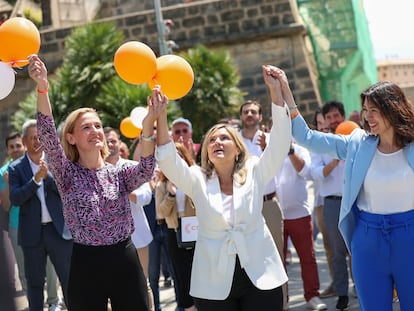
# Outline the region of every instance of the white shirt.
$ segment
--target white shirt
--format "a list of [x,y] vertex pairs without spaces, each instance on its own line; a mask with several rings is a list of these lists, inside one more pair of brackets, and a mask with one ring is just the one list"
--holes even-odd
[[[44,182],[41,178],[40,185],[37,190],[37,195],[40,201],[41,205],[41,222],[43,223],[47,223],[52,221],[52,219],[48,210],[46,203],[44,189]],[[33,162],[32,161],[28,155],[29,162],[34,176],[38,170],[40,165],[37,164]],[[41,159],[44,160],[44,155],[43,153]]]
[[330,174],[325,177],[323,174],[323,170],[325,166],[331,162],[333,158],[325,154],[321,154],[319,162],[312,163],[312,175],[314,179],[321,181],[320,190],[320,196],[324,197],[332,195],[338,196],[342,196],[343,187],[344,179],[344,169],[345,161],[343,160],[339,161],[338,165],[332,170]]
[[311,209],[308,202],[308,194],[306,177],[310,168],[311,160],[308,150],[294,143],[293,147],[297,155],[303,159],[305,163],[301,171],[297,172],[288,155],[284,160],[283,164],[276,178],[277,194],[282,212],[283,210],[284,219],[296,219],[305,217],[311,214]]
[[[250,156],[260,157],[263,152],[259,143],[259,139],[260,135],[264,132],[257,130],[252,140],[243,136],[242,131],[240,131],[240,134],[247,147]],[[276,182],[273,178],[266,186],[264,190],[264,195],[276,192]],[[269,135],[268,133],[264,133],[266,138],[266,142],[267,144],[269,139]]]
[[368,212],[378,214],[388,214],[399,213],[409,211],[414,209],[414,193],[413,189],[414,181],[414,173],[410,166],[402,149],[398,151],[390,154],[384,154],[377,150],[368,169],[363,185],[358,198],[357,204],[359,209]]
[[234,224],[234,210],[233,197],[232,195],[228,195],[222,192],[221,191],[223,210],[223,216],[229,225],[233,226]]
[[314,164],[320,162],[321,156],[321,154],[311,152],[311,168],[307,177],[313,181],[314,201],[313,204],[314,207],[319,207],[324,205],[324,199],[325,198],[320,195],[320,189],[322,181],[319,179],[315,179],[312,174],[312,168]]
[[176,189],[176,200],[177,212],[180,216],[180,214],[185,212],[185,206],[186,198],[185,193],[183,193],[180,189]]
[[[151,202],[152,196],[152,191],[149,182],[143,184],[132,192],[136,195],[136,203],[129,201],[130,203],[131,213],[134,221],[134,225],[135,229],[131,236],[131,240],[136,248],[142,248],[150,244],[153,238],[143,207]],[[127,162],[136,162],[126,159],[120,158],[116,164],[117,168],[118,167]]]

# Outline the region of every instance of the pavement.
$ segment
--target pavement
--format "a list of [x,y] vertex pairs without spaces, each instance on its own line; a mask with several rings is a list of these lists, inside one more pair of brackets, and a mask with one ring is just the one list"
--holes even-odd
[[[299,311],[310,310],[306,308],[306,302],[303,295],[303,288],[300,265],[298,257],[294,248],[292,248],[292,262],[287,266],[287,270],[289,279],[288,283],[289,297],[289,310],[294,311]],[[320,284],[320,291],[328,287],[331,281],[330,278],[324,249],[321,234],[318,235],[315,241],[315,251],[319,274]],[[160,284],[160,296],[161,306],[163,311],[175,311],[176,307],[175,298],[173,287],[163,287],[163,280],[161,277]],[[360,311],[358,300],[353,293],[353,283],[351,278],[349,282],[350,311]],[[28,311],[27,299],[23,296],[16,297],[17,311]],[[327,310],[335,310],[337,297],[330,297],[322,299],[327,306]],[[310,202],[313,202],[313,191],[310,183],[309,190],[309,198]],[[400,311],[399,302],[393,304],[393,311]],[[46,307],[43,311],[49,311]]]
[[[299,260],[294,249],[292,249],[292,262],[287,267],[289,279],[289,310],[294,311],[301,311],[308,310],[303,295],[303,290],[301,277]],[[315,242],[315,249],[319,273],[321,291],[324,289],[330,284],[330,280],[326,258],[320,234],[319,234]],[[160,282],[160,298],[163,311],[175,311],[176,307],[175,298],[173,287],[168,288],[163,286],[163,282]],[[17,311],[28,311],[26,296],[20,296],[16,297]],[[356,299],[352,294],[352,280],[350,280],[350,311],[358,311],[360,310],[357,297]],[[336,310],[336,297],[322,299],[327,304],[328,310]],[[394,303],[393,311],[399,311],[400,309],[398,303]],[[44,311],[48,310],[46,307]]]

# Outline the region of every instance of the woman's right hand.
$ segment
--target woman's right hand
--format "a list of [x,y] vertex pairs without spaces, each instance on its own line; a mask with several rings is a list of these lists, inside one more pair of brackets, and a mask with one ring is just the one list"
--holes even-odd
[[37,55],[34,54],[30,56],[29,57],[28,74],[37,84],[39,90],[41,91],[48,88],[48,85],[47,70],[45,65],[40,59]]

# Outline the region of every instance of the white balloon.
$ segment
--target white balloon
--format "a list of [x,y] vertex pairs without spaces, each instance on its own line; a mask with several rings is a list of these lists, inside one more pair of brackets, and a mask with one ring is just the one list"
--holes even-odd
[[143,120],[147,113],[147,109],[143,107],[136,107],[131,111],[130,116],[131,120],[135,127],[142,129],[143,125],[142,124]]
[[11,66],[5,63],[1,62],[0,63],[0,100],[6,97],[10,94],[14,87],[15,83],[15,75],[14,71]]

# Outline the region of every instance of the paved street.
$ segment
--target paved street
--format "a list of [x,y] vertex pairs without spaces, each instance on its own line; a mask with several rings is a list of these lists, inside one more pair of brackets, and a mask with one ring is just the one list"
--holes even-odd
[[[292,264],[288,265],[290,306],[289,310],[296,311],[302,311],[307,310],[305,301],[303,297],[303,291],[298,258],[293,248]],[[325,254],[323,248],[322,241],[319,234],[315,244],[321,288],[322,289],[326,288],[330,283]],[[173,288],[164,288],[161,281],[160,286],[161,290],[160,294],[162,305],[162,311],[174,311],[176,307]],[[358,300],[352,296],[352,288],[350,285],[350,305],[351,303],[350,311],[359,311]],[[18,311],[28,310],[27,307],[27,300],[23,297],[16,298],[18,306]],[[336,297],[333,297],[322,300],[328,305],[328,310],[335,310]],[[399,311],[399,305],[394,303],[394,311]],[[349,284],[352,285],[352,280]]]
[[[289,310],[296,311],[301,311],[308,310],[303,295],[303,290],[300,269],[299,261],[294,249],[292,249],[292,263],[288,265],[289,287]],[[320,233],[315,242],[315,248],[319,273],[320,283],[320,289],[323,290],[330,284],[329,274],[324,249]],[[173,287],[167,288],[162,287],[163,282],[160,282],[160,298],[163,311],[175,311],[176,307]],[[350,311],[360,311],[358,299],[353,296],[352,284],[352,280],[350,280]],[[27,300],[23,297],[17,297],[16,299],[19,311],[27,310]],[[336,310],[336,297],[322,299],[327,305],[329,310]],[[311,183],[309,183],[309,198],[310,202],[313,202],[313,193]],[[398,303],[394,303],[393,311],[399,311],[400,309]],[[47,311],[46,307],[43,311]]]

